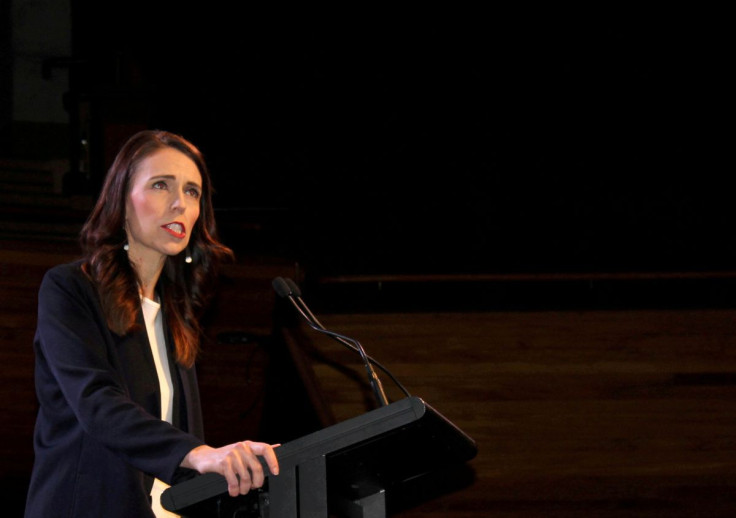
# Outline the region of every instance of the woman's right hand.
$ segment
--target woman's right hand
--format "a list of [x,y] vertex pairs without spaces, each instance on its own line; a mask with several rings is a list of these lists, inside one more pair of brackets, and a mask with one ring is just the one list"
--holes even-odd
[[248,441],[243,441],[218,448],[202,445],[190,451],[181,463],[182,467],[193,469],[202,474],[211,472],[221,474],[227,480],[229,494],[234,497],[248,493],[252,488],[262,488],[265,478],[262,465],[258,457],[263,457],[272,475],[278,475],[279,471],[278,461],[274,450],[278,445]]

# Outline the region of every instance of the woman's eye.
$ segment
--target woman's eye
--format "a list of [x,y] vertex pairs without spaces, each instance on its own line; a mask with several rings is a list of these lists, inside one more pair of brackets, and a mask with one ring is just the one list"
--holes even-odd
[[198,189],[192,188],[191,188],[186,191],[187,193],[188,194],[194,198],[197,199],[200,197],[200,193]]
[[157,181],[151,186],[155,189],[166,189],[167,187],[166,183],[163,181]]

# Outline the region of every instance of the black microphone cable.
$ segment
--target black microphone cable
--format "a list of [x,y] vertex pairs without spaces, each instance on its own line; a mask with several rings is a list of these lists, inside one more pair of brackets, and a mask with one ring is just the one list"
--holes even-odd
[[366,353],[360,342],[354,339],[326,329],[308,307],[301,297],[300,289],[293,280],[278,277],[273,280],[272,284],[277,294],[283,298],[288,298],[298,312],[311,328],[332,338],[360,355],[365,365],[369,378],[377,399],[383,405],[388,404],[382,385],[372,366],[374,365],[384,372],[407,397],[411,397],[410,393],[386,367]]

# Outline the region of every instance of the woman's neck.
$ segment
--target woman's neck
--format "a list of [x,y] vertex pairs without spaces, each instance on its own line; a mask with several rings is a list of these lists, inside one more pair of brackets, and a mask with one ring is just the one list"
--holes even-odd
[[140,294],[145,297],[151,300],[155,300],[155,289],[164,266],[165,256],[162,256],[160,261],[153,262],[149,261],[137,261],[131,257],[131,263],[138,277]]

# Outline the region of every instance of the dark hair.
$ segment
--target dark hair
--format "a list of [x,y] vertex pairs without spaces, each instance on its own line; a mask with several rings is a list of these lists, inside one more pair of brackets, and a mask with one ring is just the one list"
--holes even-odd
[[99,197],[81,232],[80,241],[85,258],[83,269],[96,285],[108,325],[116,334],[123,335],[135,330],[140,309],[139,280],[123,248],[127,238],[124,228],[126,205],[131,179],[142,160],[161,149],[172,148],[183,153],[195,163],[202,177],[202,191],[200,199],[200,213],[191,234],[187,252],[193,259],[190,265],[185,263],[184,254],[167,257],[157,288],[162,298],[163,312],[175,345],[177,362],[191,368],[199,351],[201,332],[199,320],[212,294],[211,290],[217,274],[217,267],[223,260],[232,258],[232,251],[218,241],[213,207],[211,202],[212,190],[210,177],[202,155],[197,148],[181,136],[162,131],[146,130],[133,135],[122,147],[108,172]]

